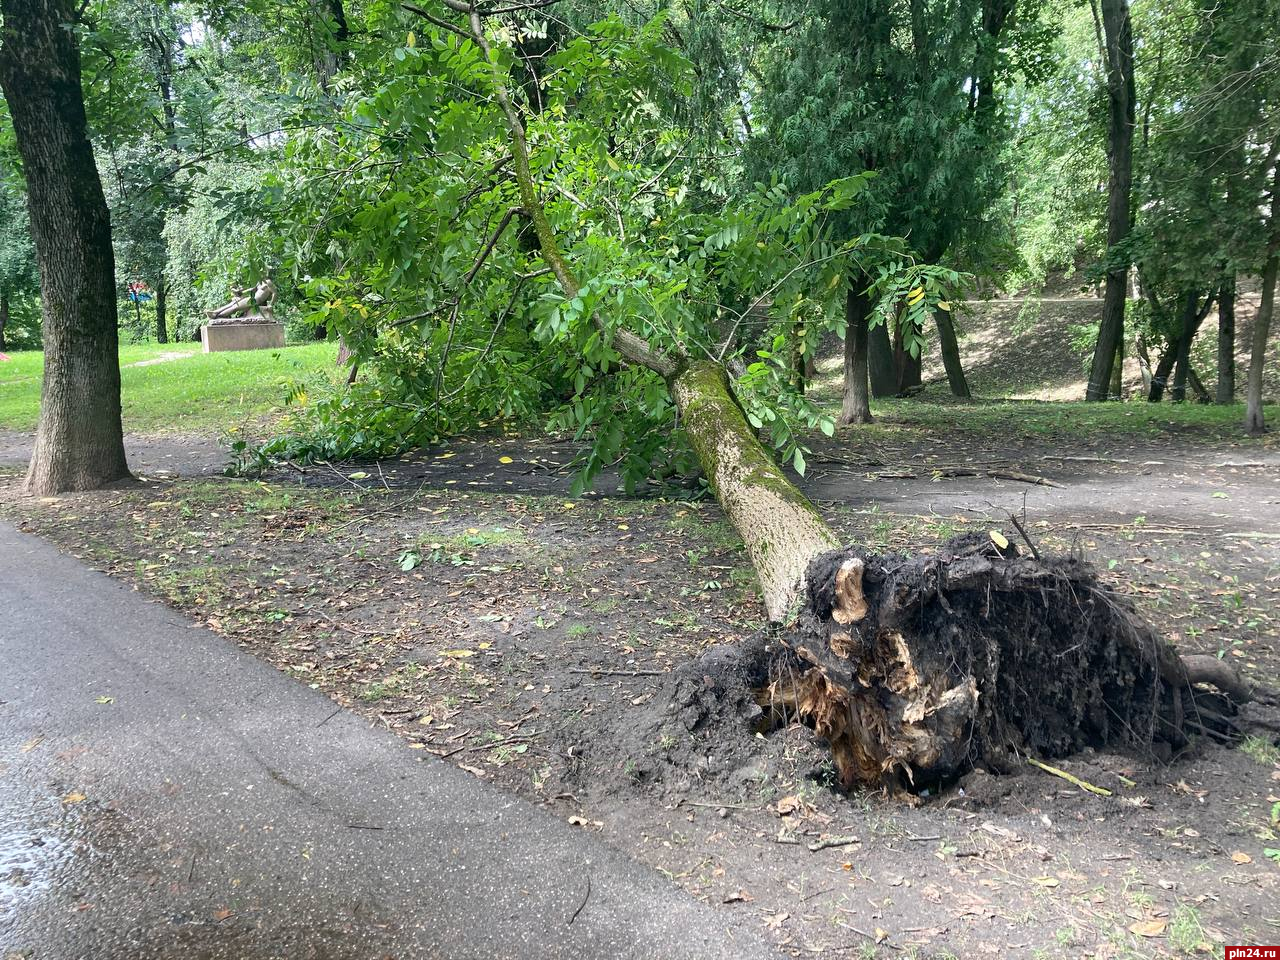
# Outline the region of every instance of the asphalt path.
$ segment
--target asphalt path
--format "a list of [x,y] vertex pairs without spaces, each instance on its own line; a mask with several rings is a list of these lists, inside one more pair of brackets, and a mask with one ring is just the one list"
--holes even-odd
[[30,960],[182,958],[186,960],[414,960],[432,958],[720,958],[742,960],[773,955],[752,928],[741,927],[584,831],[407,745],[226,641],[6,524],[0,524],[0,958]]

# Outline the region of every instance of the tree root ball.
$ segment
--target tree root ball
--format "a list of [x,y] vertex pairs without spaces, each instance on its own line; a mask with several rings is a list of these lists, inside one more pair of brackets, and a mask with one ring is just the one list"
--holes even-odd
[[952,779],[977,766],[1001,772],[1021,763],[1020,756],[1061,757],[1086,748],[1121,748],[1165,760],[1195,733],[1228,740],[1236,733],[1232,717],[1252,692],[1224,664],[1185,662],[1138,614],[1130,602],[1099,582],[1094,568],[1078,556],[1042,558],[1025,554],[1004,535],[982,533],[957,537],[931,555],[875,554],[853,546],[822,555],[809,565],[803,609],[793,627],[780,638],[787,653],[776,661],[759,703],[778,722],[803,721],[829,743],[839,777],[847,788],[856,784],[916,789]]

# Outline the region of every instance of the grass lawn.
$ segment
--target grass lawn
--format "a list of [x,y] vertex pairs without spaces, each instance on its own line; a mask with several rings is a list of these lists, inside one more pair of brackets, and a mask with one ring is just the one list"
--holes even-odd
[[[198,343],[123,345],[120,350],[124,427],[130,433],[171,433],[219,431],[262,420],[282,405],[290,384],[300,381],[309,385],[335,377],[336,344],[316,343],[279,349],[202,354]],[[11,362],[0,362],[0,429],[33,430],[38,418],[43,356],[38,350],[10,354]],[[191,355],[137,366],[176,354]]]
[[[870,429],[894,432],[905,430],[927,433],[950,432],[1009,437],[1069,437],[1083,440],[1125,436],[1155,438],[1177,435],[1192,439],[1249,442],[1243,431],[1244,403],[1222,406],[1210,404],[1131,401],[1127,402],[1091,403],[1080,401],[986,400],[958,403],[931,390],[929,400],[918,398],[873,401],[873,414],[878,420]],[[1268,425],[1280,425],[1280,406],[1269,404],[1264,407]]]

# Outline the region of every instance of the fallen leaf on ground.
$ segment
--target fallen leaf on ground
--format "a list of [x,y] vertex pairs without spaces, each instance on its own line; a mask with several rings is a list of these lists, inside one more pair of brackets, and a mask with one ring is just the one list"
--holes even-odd
[[87,798],[85,794],[78,792],[67,793],[62,799],[63,804],[76,804],[85,801]]
[[1163,936],[1167,926],[1167,921],[1163,919],[1149,919],[1131,924],[1129,928],[1130,932],[1144,937],[1153,938]]
[[782,798],[776,803],[775,808],[778,814],[782,816],[786,816],[802,808],[804,802],[797,796],[793,795],[789,795]]
[[1231,858],[1234,863],[1242,865],[1252,863],[1252,856],[1240,851],[1236,851],[1231,854]]

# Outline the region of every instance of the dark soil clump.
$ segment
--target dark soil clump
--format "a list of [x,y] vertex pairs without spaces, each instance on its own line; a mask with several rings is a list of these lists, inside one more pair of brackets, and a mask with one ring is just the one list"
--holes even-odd
[[770,685],[773,710],[805,719],[830,743],[842,783],[919,787],[953,779],[976,766],[997,771],[1012,769],[1022,756],[1060,758],[1086,748],[1126,750],[1165,760],[1196,732],[1226,739],[1234,735],[1235,705],[1227,693],[1249,698],[1231,677],[1207,677],[1227,689],[1219,694],[1196,684],[1200,678],[1134,609],[1130,602],[1100,583],[1093,566],[1077,556],[1042,558],[1025,553],[997,531],[955,537],[936,552],[914,555],[869,553],[854,546],[819,557],[810,567],[805,607],[786,643],[807,667],[797,678]]

